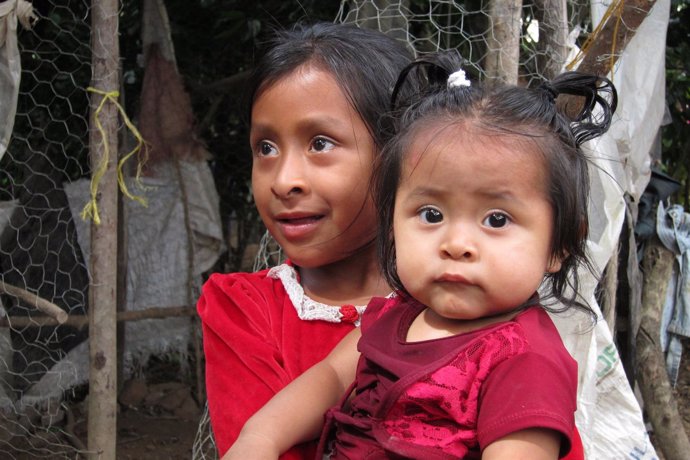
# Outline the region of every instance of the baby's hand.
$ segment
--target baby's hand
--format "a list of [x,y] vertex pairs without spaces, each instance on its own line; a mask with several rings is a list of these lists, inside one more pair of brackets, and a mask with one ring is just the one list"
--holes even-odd
[[248,459],[257,460],[275,460],[279,458],[280,453],[272,441],[260,435],[252,433],[242,433],[237,440],[222,458],[222,460],[244,460]]

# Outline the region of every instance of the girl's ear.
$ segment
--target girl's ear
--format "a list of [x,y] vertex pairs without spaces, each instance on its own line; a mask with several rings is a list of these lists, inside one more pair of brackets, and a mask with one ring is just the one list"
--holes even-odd
[[551,256],[546,267],[546,273],[556,273],[561,270],[563,260],[567,257],[568,254],[563,254],[558,256]]

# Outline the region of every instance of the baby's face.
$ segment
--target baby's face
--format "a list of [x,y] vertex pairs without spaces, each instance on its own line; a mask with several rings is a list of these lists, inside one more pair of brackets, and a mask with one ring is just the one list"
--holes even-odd
[[422,129],[414,138],[405,157],[394,212],[394,235],[399,279],[409,293],[443,318],[469,320],[509,312],[530,298],[536,291],[546,273],[560,270],[560,261],[550,258],[552,231],[552,208],[548,200],[543,158],[526,139],[515,136],[489,134],[466,125],[447,125]]

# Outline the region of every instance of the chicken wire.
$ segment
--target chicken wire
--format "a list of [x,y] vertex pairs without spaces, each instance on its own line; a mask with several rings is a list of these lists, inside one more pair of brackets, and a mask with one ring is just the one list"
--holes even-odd
[[[85,255],[64,187],[88,176],[89,96],[86,90],[91,80],[91,29],[89,21],[90,3],[86,1],[52,0],[35,4],[38,20],[32,30],[18,30],[21,56],[21,82],[12,137],[4,156],[0,160],[0,281],[46,299],[71,315],[86,315],[89,279]],[[44,315],[25,299],[5,293],[0,295],[2,327],[0,331],[0,450],[11,458],[73,458],[85,449],[73,431],[76,418],[84,417],[64,402],[79,391],[74,382],[83,381],[74,363],[64,363],[63,358],[85,342],[88,333],[83,327],[40,324]],[[498,53],[492,4],[480,0],[454,1],[429,0],[371,1],[343,1],[335,20],[377,29],[405,41],[417,55],[441,49],[457,48],[468,61],[468,69],[476,79],[498,78],[496,70],[487,70],[489,57]],[[526,2],[519,7],[518,80],[524,83],[555,75],[576,55],[577,46],[592,31],[589,1],[567,1],[567,30],[552,26],[548,13],[552,10],[546,2]],[[206,412],[194,446],[194,458],[216,458]],[[255,268],[281,260],[281,254],[270,243],[261,243],[270,253],[260,252]],[[64,376],[57,388],[49,388],[54,397],[45,398],[48,389],[36,385],[50,372]],[[226,224],[229,228],[245,225],[251,227],[250,235],[256,235],[256,222],[248,222],[229,211]],[[247,183],[250,170],[238,170],[236,181]],[[124,83],[137,78],[131,70],[123,74]],[[260,242],[235,241],[237,248]],[[228,239],[230,248],[237,233]]]
[[[42,5],[34,10],[39,19],[31,30],[19,28],[18,40],[21,59],[21,80],[11,141],[0,163],[0,280],[7,285],[24,290],[50,302],[72,315],[86,314],[89,279],[83,255],[77,241],[76,229],[62,185],[87,174],[89,96],[86,91],[91,78],[90,26],[86,19],[89,12],[89,3],[64,1]],[[1,314],[0,341],[0,449],[6,458],[72,458],[84,448],[73,432],[75,414],[63,401],[63,394],[46,399],[35,386],[71,350],[86,339],[85,329],[71,326],[38,325],[44,315],[25,298],[0,293]],[[62,393],[72,389],[64,385]]]

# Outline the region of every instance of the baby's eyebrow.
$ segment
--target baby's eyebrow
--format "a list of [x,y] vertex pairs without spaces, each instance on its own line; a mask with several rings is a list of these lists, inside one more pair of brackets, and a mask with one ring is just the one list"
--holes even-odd
[[449,192],[442,188],[430,186],[419,186],[414,188],[409,194],[410,197],[438,197],[443,195],[449,193]]
[[506,200],[515,199],[515,195],[510,189],[506,188],[486,188],[488,189],[478,191],[478,194],[481,196],[492,199],[502,199]]

